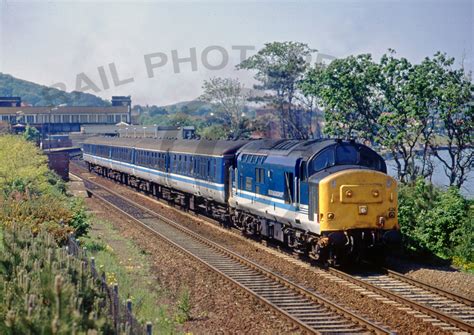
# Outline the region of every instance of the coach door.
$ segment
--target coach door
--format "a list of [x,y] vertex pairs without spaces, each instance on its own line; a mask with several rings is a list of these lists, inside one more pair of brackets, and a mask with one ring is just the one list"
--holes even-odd
[[232,179],[233,167],[232,167],[229,159],[224,159],[224,183],[225,201],[227,202],[231,194],[232,190]]

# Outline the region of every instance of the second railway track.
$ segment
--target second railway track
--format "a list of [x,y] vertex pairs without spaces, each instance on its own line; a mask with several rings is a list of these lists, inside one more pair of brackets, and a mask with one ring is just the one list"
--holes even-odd
[[468,299],[446,291],[418,281],[393,271],[387,270],[383,273],[367,273],[356,275],[351,275],[335,269],[330,269],[329,272],[336,276],[373,292],[391,300],[409,307],[432,318],[431,323],[442,328],[456,333],[462,331],[470,333],[474,333],[474,302]]
[[116,210],[129,217],[171,245],[202,263],[238,287],[259,300],[307,332],[312,333],[369,333],[386,334],[390,333],[387,329],[355,314],[333,303],[321,296],[219,245],[149,209],[131,201],[123,196],[110,190],[99,184],[87,179],[82,178],[87,190],[94,196],[106,202]]

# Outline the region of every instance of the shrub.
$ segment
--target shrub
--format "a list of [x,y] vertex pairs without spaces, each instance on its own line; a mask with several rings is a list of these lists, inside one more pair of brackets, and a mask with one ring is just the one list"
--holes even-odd
[[95,330],[105,334],[113,334],[113,327],[107,320],[105,305],[105,295],[98,290],[98,285],[93,279],[83,261],[68,254],[65,249],[59,248],[52,236],[44,231],[39,232],[34,239],[30,230],[13,226],[12,229],[4,229],[2,243],[4,247],[0,252],[0,319],[0,334],[62,334],[85,333],[90,330]]
[[472,261],[473,254],[468,241],[472,241],[474,232],[472,228],[472,221],[470,217],[469,202],[462,196],[457,188],[452,187],[445,190],[436,187],[423,179],[418,179],[414,185],[399,186],[399,222],[406,249],[419,255],[428,253],[446,259],[456,256],[467,261]]
[[54,173],[48,169],[46,158],[36,146],[19,136],[0,136],[0,187],[2,191],[0,195],[0,221],[5,227],[17,222],[21,222],[31,228],[33,232],[38,232],[43,226],[58,240],[65,240],[68,234],[75,230],[77,237],[86,234],[89,228],[89,222],[82,202],[78,200],[72,200],[66,196],[66,187],[64,182]]

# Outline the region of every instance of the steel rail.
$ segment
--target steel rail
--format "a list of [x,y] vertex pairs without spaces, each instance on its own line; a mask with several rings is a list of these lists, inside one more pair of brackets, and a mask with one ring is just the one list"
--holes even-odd
[[[188,249],[185,248],[154,228],[149,223],[143,222],[146,217],[141,220],[113,203],[106,195],[101,195],[97,190],[103,191],[137,209],[150,215],[152,219],[163,221],[168,225],[224,256],[233,260],[267,278],[279,285],[287,288],[288,292],[277,293],[285,299],[290,299],[295,293],[334,313],[338,317],[342,317],[348,320],[350,325],[363,327],[363,333],[368,331],[379,334],[389,334],[390,332],[383,328],[330,301],[316,293],[309,290],[241,256],[214,242],[209,240],[162,215],[130,200],[120,194],[108,189],[104,186],[83,177],[75,176],[96,187],[95,190],[85,185],[91,194],[113,208],[136,222],[174,247],[197,260],[233,284],[264,303],[268,306],[282,315],[288,320],[310,333],[318,333],[318,327],[311,326],[310,314],[303,322],[300,317],[298,311],[291,313],[290,309],[284,310],[278,302],[272,301],[272,296],[265,298],[265,289],[261,287],[256,288],[245,281],[246,275],[239,280],[239,275],[233,276],[225,272]],[[339,322],[340,330],[347,332],[349,330],[347,324],[341,324],[342,321],[334,320]],[[328,326],[318,326],[331,332],[338,332],[337,322],[333,329],[327,330]],[[296,304],[298,300],[294,302],[283,300],[283,304],[290,303]],[[316,314],[321,318],[321,310]],[[332,320],[326,320],[325,324],[329,324]],[[354,332],[359,329],[353,328]]]
[[405,275],[389,269],[383,267],[383,270],[387,275],[396,279],[418,287],[432,292],[434,293],[464,304],[470,307],[474,307],[474,301],[466,297],[461,296],[453,292],[447,291],[418,280],[409,277]]
[[340,278],[362,287],[368,290],[407,306],[413,309],[438,319],[467,332],[474,333],[474,326],[464,321],[438,310],[426,305],[404,297],[389,290],[370,283],[365,280],[356,278],[353,276],[344,272],[330,267],[327,271],[332,274]]

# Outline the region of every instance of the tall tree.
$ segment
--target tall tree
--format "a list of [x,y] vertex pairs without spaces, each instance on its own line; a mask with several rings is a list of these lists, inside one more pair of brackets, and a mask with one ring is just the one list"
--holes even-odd
[[325,133],[332,136],[349,138],[356,137],[360,139],[373,141],[378,117],[380,113],[380,106],[374,103],[373,97],[377,95],[378,84],[380,80],[378,65],[373,62],[371,55],[364,54],[335,60],[327,67],[317,64],[309,70],[301,84],[303,91],[306,95],[312,95],[320,99],[325,111]]
[[201,95],[200,100],[211,103],[215,109],[214,116],[220,119],[227,131],[227,137],[231,137],[234,139],[238,139],[244,136],[249,130],[246,126],[247,120],[245,117],[245,106],[248,96],[244,91],[244,87],[238,79],[214,77],[204,81],[203,86],[204,93]]
[[[378,63],[374,62],[370,55],[353,56],[333,61],[328,67],[310,68],[301,84],[304,93],[320,98],[325,111],[325,132],[330,135],[345,137],[355,137],[380,145],[391,153],[395,161],[399,180],[405,183],[412,182],[419,176],[430,177],[433,172],[433,166],[430,158],[432,154],[436,155],[444,165],[451,184],[460,186],[464,181],[473,162],[472,143],[472,83],[462,70],[454,70],[450,68],[453,61],[440,54],[435,55],[434,59],[426,58],[422,63],[413,65],[406,58],[397,58],[391,49]],[[434,142],[436,138],[446,139],[450,157],[449,161],[443,158]]]
[[[424,63],[429,63],[436,73],[435,94],[438,105],[437,115],[438,129],[442,136],[438,137],[443,139],[442,143],[431,142],[431,148],[434,154],[440,161],[443,165],[446,174],[449,179],[450,184],[459,187],[466,181],[468,174],[471,170],[474,163],[474,102],[473,98],[474,88],[472,81],[471,74],[466,74],[462,66],[460,69],[453,69],[454,58],[450,58],[443,54],[438,52],[432,59],[426,58]],[[448,156],[443,155],[440,146],[446,147]]]
[[395,58],[395,52],[391,50],[389,54],[382,56],[380,63],[381,78],[379,99],[375,99],[380,106],[381,112],[378,122],[379,128],[376,135],[376,141],[382,145],[390,151],[396,164],[398,179],[404,183],[413,182],[421,172],[417,164],[417,147],[421,141],[428,125],[429,107],[428,96],[424,90],[415,88],[422,85],[426,86],[425,80],[416,67],[405,58]]
[[236,67],[239,69],[256,70],[255,79],[261,83],[254,87],[267,93],[262,101],[275,105],[279,114],[281,132],[282,138],[289,138],[304,139],[310,137],[311,127],[304,122],[305,117],[302,113],[301,108],[295,108],[294,103],[294,99],[298,92],[298,84],[309,65],[309,56],[314,50],[310,49],[307,44],[296,42],[274,42],[268,43],[255,55],[245,60]]

